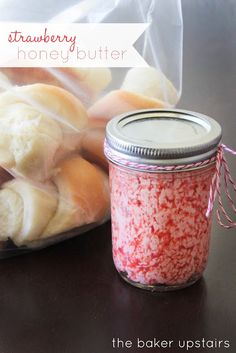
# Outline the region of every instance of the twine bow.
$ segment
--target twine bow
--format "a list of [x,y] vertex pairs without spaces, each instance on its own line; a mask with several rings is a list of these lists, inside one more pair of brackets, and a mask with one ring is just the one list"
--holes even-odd
[[226,151],[231,154],[236,156],[236,152],[225,145],[221,144],[218,149],[216,160],[216,170],[212,180],[208,204],[208,208],[205,216],[209,216],[213,208],[216,197],[218,202],[218,207],[216,211],[217,220],[219,224],[223,227],[227,229],[231,228],[236,227],[236,224],[228,214],[223,204],[222,199],[221,176],[224,181],[224,190],[228,200],[230,208],[233,210],[234,214],[236,214],[236,209],[235,202],[230,194],[229,186],[231,185],[235,193],[236,191],[236,185],[231,175],[225,156],[224,152]]

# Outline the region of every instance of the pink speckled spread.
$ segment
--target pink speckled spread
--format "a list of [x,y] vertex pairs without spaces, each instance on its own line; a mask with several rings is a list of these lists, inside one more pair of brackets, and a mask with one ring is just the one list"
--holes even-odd
[[182,172],[164,173],[152,173],[133,171],[110,163],[110,173],[112,216],[112,234],[114,263],[118,271],[127,277],[127,279],[145,285],[180,285],[200,276],[205,268],[208,256],[211,222],[211,217],[206,217],[210,186],[215,166],[209,166],[203,169]]

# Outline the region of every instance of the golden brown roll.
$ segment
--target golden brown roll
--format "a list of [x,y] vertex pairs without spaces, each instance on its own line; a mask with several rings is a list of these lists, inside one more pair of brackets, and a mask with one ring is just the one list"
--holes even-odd
[[85,129],[85,130],[82,134],[81,142],[80,146],[81,150],[80,150],[82,155],[84,158],[92,163],[95,163],[107,171],[108,169],[108,163],[106,158],[104,154],[104,146],[105,132],[104,128],[98,128],[91,128]]
[[42,68],[37,68],[17,67],[12,67],[8,68],[1,68],[1,72],[2,72],[6,75],[13,85],[20,85],[18,86],[37,83],[41,83],[50,84],[58,86],[63,87],[53,75],[48,71]]
[[109,214],[109,195],[108,176],[98,167],[90,163],[81,157],[76,156],[60,163],[56,171],[55,177],[52,179],[57,187],[59,195],[59,203],[55,215],[49,223],[43,233],[43,237],[47,237],[53,234],[57,234],[79,226],[96,222],[101,223]]
[[150,66],[143,68],[142,67],[132,68],[128,71],[124,79],[121,89],[129,91],[146,96],[150,98],[158,99],[164,102],[166,106],[172,106],[176,104],[178,100],[178,93],[176,89],[170,80],[168,80],[161,70]]
[[32,184],[26,181],[18,179],[13,179],[3,185],[0,191],[0,240],[6,240],[10,237],[16,245],[26,244],[31,241],[39,238],[56,211],[58,198],[55,187],[49,183],[39,187]]
[[92,97],[107,87],[111,80],[111,72],[109,68],[26,68],[22,67],[20,68],[1,68],[1,70],[9,79],[13,85],[27,85],[37,83],[42,83],[57,86],[68,90],[75,95],[81,98],[88,96]]
[[52,169],[59,159],[78,148],[81,130],[87,125],[87,114],[82,104],[78,99],[68,92],[60,88],[53,86],[41,84],[34,85],[18,87],[13,91],[8,91],[0,94],[0,165],[12,170],[17,174],[22,175],[35,180],[42,181],[50,177]]
[[24,103],[31,106],[35,109],[61,122],[65,126],[70,126],[75,129],[81,130],[80,129],[87,125],[87,115],[84,107],[80,101],[68,91],[58,87],[39,83],[40,84],[35,84],[18,87],[15,87],[14,90],[5,92],[0,95],[0,108],[13,104],[20,103]]
[[117,115],[135,110],[141,109],[160,108],[164,108],[165,106],[163,102],[157,99],[150,98],[146,96],[122,90],[116,90],[109,93],[96,102],[93,106],[89,108],[88,112],[89,118],[89,126],[97,126],[104,127],[109,120]]

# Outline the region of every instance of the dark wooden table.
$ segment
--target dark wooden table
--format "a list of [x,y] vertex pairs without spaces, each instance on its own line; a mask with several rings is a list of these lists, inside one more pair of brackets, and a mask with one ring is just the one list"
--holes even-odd
[[[111,243],[110,224],[108,223],[95,230],[71,240],[39,252],[6,260],[0,261],[0,353],[111,353],[116,351],[123,352],[156,352],[160,349],[112,349],[112,338],[137,341],[137,337],[145,340],[154,338],[178,341],[185,339],[230,340],[230,349],[191,349],[187,352],[236,352],[236,230],[227,231],[214,224],[209,264],[203,279],[190,288],[170,293],[150,293],[129,286],[120,279],[113,266],[111,255]],[[224,127],[224,142],[236,149],[236,0],[183,0],[183,11],[185,28],[184,48],[183,94],[179,107],[202,112],[216,118]],[[162,349],[168,352],[187,351],[175,349]],[[231,163],[235,173],[236,159]]]

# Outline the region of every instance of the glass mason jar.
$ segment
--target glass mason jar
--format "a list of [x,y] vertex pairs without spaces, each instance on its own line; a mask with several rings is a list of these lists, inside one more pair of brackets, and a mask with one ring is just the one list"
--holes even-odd
[[215,171],[215,159],[219,142],[221,138],[221,128],[215,120],[197,113],[180,110],[148,110],[127,114],[114,118],[107,126],[105,148],[105,153],[109,161],[109,169],[111,192],[112,242],[114,264],[120,275],[128,282],[138,287],[146,289],[163,291],[182,288],[192,284],[200,278],[206,266],[208,255],[212,220],[211,213],[207,214],[209,195],[212,181]]

